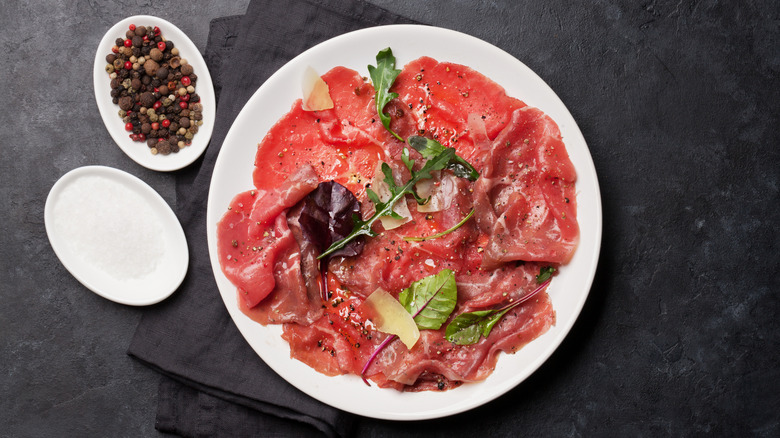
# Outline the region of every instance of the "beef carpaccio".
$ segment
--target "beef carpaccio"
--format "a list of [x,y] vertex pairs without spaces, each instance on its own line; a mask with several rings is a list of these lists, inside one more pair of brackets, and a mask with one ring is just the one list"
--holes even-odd
[[[360,304],[379,287],[396,297],[413,282],[446,269],[453,270],[457,286],[457,304],[449,320],[462,313],[499,308],[521,298],[538,287],[536,276],[542,267],[566,264],[576,249],[579,232],[576,216],[575,172],[555,122],[543,112],[509,96],[501,86],[471,68],[424,57],[405,65],[390,90],[399,94],[383,110],[391,116],[390,128],[402,138],[417,135],[437,140],[443,146],[452,147],[481,174],[475,182],[454,176],[449,170],[438,171],[427,187],[433,205],[421,212],[412,196],[405,197],[410,220],[390,230],[377,221],[359,256],[330,258],[321,277],[316,258],[318,254],[301,235],[299,202],[321,182],[334,180],[350,190],[358,199],[363,220],[375,213],[366,189],[375,185],[378,166],[387,162],[399,184],[411,175],[402,158],[405,146],[418,169],[426,159],[391,134],[379,120],[373,84],[357,72],[344,67],[336,67],[321,76],[329,88],[333,109],[306,112],[299,99],[258,144],[252,190],[237,195],[218,225],[218,250],[223,272],[237,288],[241,310],[260,324],[283,324],[283,336],[290,344],[291,356],[327,375],[360,374],[374,351],[390,335],[377,331]],[[457,345],[447,340],[444,326],[438,330],[421,330],[418,342],[410,349],[396,339],[380,351],[365,372],[365,376],[380,386],[406,390],[442,390],[485,379],[493,370],[500,352],[512,353],[545,332],[555,321],[555,313],[545,292],[507,312],[487,335],[472,345]],[[454,226],[473,210],[475,215],[454,231],[436,239],[408,242],[403,237],[433,235]],[[327,283],[328,297],[320,296],[323,284]]]

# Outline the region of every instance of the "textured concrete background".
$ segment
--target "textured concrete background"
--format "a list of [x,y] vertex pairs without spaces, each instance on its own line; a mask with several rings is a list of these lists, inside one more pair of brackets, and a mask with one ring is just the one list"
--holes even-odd
[[[366,422],[360,425],[360,435],[389,436],[399,432],[429,436],[518,434],[565,436],[620,435],[780,435],[780,357],[778,255],[780,144],[780,8],[775,1],[595,1],[575,7],[564,1],[449,1],[371,0],[375,4],[423,22],[464,31],[509,51],[548,82],[572,112],[589,144],[600,180],[604,207],[604,235],[600,267],[587,305],[569,337],[554,356],[533,376],[501,399],[460,416],[454,430],[452,418],[416,423]],[[90,293],[65,271],[50,248],[43,225],[43,207],[48,190],[61,175],[74,168],[95,163],[116,167],[144,179],[172,205],[176,202],[172,175],[149,171],[135,164],[114,145],[100,118],[93,97],[91,70],[95,47],[107,28],[128,15],[153,14],[175,23],[204,51],[211,18],[243,13],[248,2],[196,0],[188,2],[142,1],[4,2],[0,7],[0,41],[5,53],[0,64],[0,186],[0,294],[0,436],[153,436],[158,376],[124,354],[143,309],[118,305]]]

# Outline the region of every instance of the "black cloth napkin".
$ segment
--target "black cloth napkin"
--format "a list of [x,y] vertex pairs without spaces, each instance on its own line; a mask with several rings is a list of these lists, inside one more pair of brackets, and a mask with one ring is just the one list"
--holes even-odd
[[302,393],[282,379],[255,354],[234,325],[219,295],[208,256],[206,229],[206,204],[213,167],[225,137],[235,118],[248,99],[271,74],[295,56],[318,43],[347,32],[377,25],[407,23],[411,21],[359,0],[333,2],[310,0],[256,0],[251,2],[245,15],[215,19],[211,24],[206,56],[218,95],[216,124],[210,146],[198,162],[177,174],[177,214],[187,237],[190,253],[189,271],[179,290],[170,298],[145,312],[127,353],[164,374],[160,384],[156,429],[188,436],[300,436],[320,432],[327,436],[349,436],[354,422],[353,416],[323,404]]

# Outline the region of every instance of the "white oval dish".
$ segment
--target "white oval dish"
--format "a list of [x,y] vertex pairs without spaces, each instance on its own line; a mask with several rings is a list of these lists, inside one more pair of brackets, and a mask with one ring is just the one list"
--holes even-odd
[[[563,103],[545,82],[524,64],[499,48],[471,36],[451,30],[419,25],[393,25],[368,28],[339,36],[309,49],[282,67],[263,84],[249,100],[232,125],[215,164],[208,200],[207,231],[211,263],[222,298],[234,322],[253,349],[274,371],[303,392],[325,403],[345,411],[369,417],[392,420],[421,420],[447,416],[474,408],[501,396],[524,380],[549,358],[572,328],[587,298],[598,262],[602,228],[601,200],[595,168],[586,143],[575,121]],[[430,56],[438,60],[464,64],[482,73],[504,87],[508,94],[542,110],[557,122],[578,177],[577,185],[578,219],[581,234],[579,247],[569,264],[561,268],[548,290],[557,317],[556,324],[548,331],[513,354],[502,354],[493,373],[483,382],[463,385],[450,391],[407,393],[367,385],[355,375],[328,377],[290,357],[289,345],[281,337],[281,325],[261,326],[238,309],[236,288],[222,273],[218,257],[216,234],[217,223],[236,194],[253,188],[252,174],[257,146],[267,132],[301,95],[301,79],[306,68],[311,67],[321,73],[337,66],[347,66],[368,77],[366,66],[374,63],[377,52],[389,46],[393,49],[398,68],[421,56]]]
[[[188,245],[182,228],[174,212],[157,192],[137,177],[117,169],[103,166],[85,166],[66,173],[54,184],[47,198],[44,213],[46,231],[53,250],[64,266],[80,283],[100,296],[122,304],[138,306],[154,304],[168,297],[178,288],[185,276],[189,262]],[[126,244],[129,235],[139,235],[133,246],[159,236],[151,245],[144,246],[144,261],[154,265],[140,267],[134,272],[131,267],[117,266],[117,260],[105,260],[87,259],[87,253],[101,253],[109,255],[106,259],[115,257],[122,262],[122,251],[128,249]],[[89,208],[101,212],[93,217],[98,218],[100,214],[123,212],[120,222],[132,225],[123,229],[127,235],[102,237],[118,224],[83,216],[84,205],[80,205],[84,199],[89,201]],[[81,195],[84,188],[94,188],[98,181],[100,193],[108,194],[95,200],[86,195],[75,204],[74,197]],[[80,231],[73,230],[73,222],[77,220],[82,221],[79,225],[90,231],[89,236]],[[134,233],[141,226],[155,233]],[[105,253],[100,245],[111,247],[111,253]],[[138,208],[131,209],[127,206],[132,200]],[[74,238],[74,233],[82,234]]]
[[[211,138],[215,120],[216,105],[213,83],[204,59],[193,42],[176,26],[165,20],[152,16],[139,15],[126,18],[113,26],[105,35],[98,46],[93,71],[93,79],[96,102],[105,125],[117,145],[134,161],[147,168],[158,171],[173,171],[187,166],[196,160],[205,150]],[[203,109],[203,124],[193,138],[192,144],[176,153],[172,153],[166,156],[160,155],[152,155],[144,142],[135,142],[131,140],[122,120],[118,115],[119,106],[113,103],[110,94],[110,79],[105,70],[107,56],[117,38],[124,38],[130,24],[159,27],[164,38],[173,41],[180,52],[180,56],[187,59],[194,69],[194,73],[198,76],[196,91],[201,98]]]

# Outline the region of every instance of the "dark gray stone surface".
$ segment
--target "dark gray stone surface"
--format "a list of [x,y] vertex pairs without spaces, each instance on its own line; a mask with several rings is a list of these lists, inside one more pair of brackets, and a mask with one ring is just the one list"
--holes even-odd
[[[562,2],[372,0],[387,9],[421,21],[459,30],[489,41],[516,56],[549,83],[572,112],[588,142],[601,183],[604,213],[604,240],[597,277],[582,316],[557,353],[528,380],[499,400],[453,419],[408,423],[365,421],[357,426],[360,436],[392,436],[401,432],[419,436],[528,434],[545,436],[732,435],[776,436],[780,434],[780,370],[778,225],[780,58],[780,8],[774,1],[683,2],[671,1],[616,2],[596,1],[576,6]],[[146,13],[172,20],[204,50],[210,19],[244,12],[247,2],[197,0],[190,2],[54,2],[43,6],[11,1],[0,6],[0,41],[6,52],[0,67],[0,97],[6,105],[0,113],[0,223],[0,364],[0,436],[153,436],[158,376],[124,354],[143,309],[121,306],[90,293],[68,274],[51,250],[43,227],[43,205],[49,189],[62,174],[81,165],[100,164],[116,167],[144,179],[172,205],[176,202],[172,175],[141,169],[118,149],[103,126],[93,98],[91,67],[97,42],[112,24],[127,16]]]
[[64,269],[51,249],[44,229],[43,208],[50,187],[67,171],[85,165],[107,165],[127,171],[150,184],[171,205],[176,204],[173,176],[141,168],[117,147],[104,126],[96,106],[92,82],[92,66],[99,41],[111,26],[127,16],[146,14],[167,19],[184,31],[204,51],[211,18],[244,13],[248,2],[197,0],[185,2],[116,1],[4,2],[0,5],[0,44],[4,50],[0,67],[0,98],[5,107],[0,112],[0,252],[0,292],[0,436],[160,436],[154,428],[158,375],[126,355],[127,346],[144,309],[120,305],[95,295],[81,285]]

